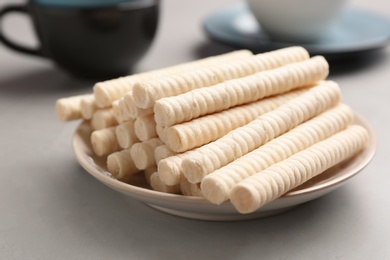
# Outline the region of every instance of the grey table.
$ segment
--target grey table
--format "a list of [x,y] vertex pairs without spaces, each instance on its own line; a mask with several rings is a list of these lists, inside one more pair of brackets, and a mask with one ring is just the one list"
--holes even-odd
[[[209,222],[184,219],[159,212],[134,200],[129,200],[95,180],[78,165],[73,154],[70,142],[77,123],[62,124],[57,121],[54,111],[54,102],[60,97],[90,92],[93,82],[73,78],[56,68],[48,61],[20,55],[0,46],[0,259],[242,259],[390,259],[390,249],[388,245],[390,239],[390,193],[389,184],[390,124],[389,120],[390,102],[390,48],[359,62],[353,62],[332,68],[330,78],[340,83],[344,96],[344,101],[369,120],[375,129],[379,143],[376,157],[364,171],[341,188],[323,197],[276,216],[251,221],[235,222]],[[161,25],[154,45],[143,61],[136,67],[136,71],[149,70],[231,50],[231,48],[210,42],[201,30],[200,23],[206,14],[237,1],[163,0]],[[16,16],[6,21],[14,27],[8,30],[17,37],[33,43],[35,38],[30,31],[28,21]],[[375,0],[368,2],[361,0],[350,3],[380,12],[390,17],[390,6],[387,0]],[[12,0],[2,0],[0,4],[8,3]]]

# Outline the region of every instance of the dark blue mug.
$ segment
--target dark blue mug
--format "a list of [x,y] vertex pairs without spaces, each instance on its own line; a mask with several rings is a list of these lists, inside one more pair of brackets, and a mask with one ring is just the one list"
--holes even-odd
[[[12,49],[27,54],[48,58],[54,61],[58,66],[75,75],[94,78],[105,79],[126,75],[148,50],[156,33],[159,15],[159,0],[31,0],[25,5],[10,5],[0,9],[0,42]],[[17,44],[9,39],[1,30],[1,21],[4,16],[15,12],[28,14],[32,19],[35,31],[40,44],[39,48],[31,48]]]

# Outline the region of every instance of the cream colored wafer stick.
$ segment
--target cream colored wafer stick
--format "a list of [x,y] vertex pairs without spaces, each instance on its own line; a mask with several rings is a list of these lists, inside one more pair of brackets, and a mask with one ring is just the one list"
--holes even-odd
[[91,121],[91,125],[94,130],[97,130],[110,127],[115,126],[119,123],[118,122],[115,117],[114,112],[112,108],[106,108],[104,109],[100,109],[95,112],[92,117]]
[[126,106],[128,115],[128,117],[133,118],[139,117],[142,116],[149,115],[153,114],[153,108],[144,109],[140,108],[138,108],[135,104],[132,92],[131,91],[124,95],[124,96],[121,102],[124,102]]
[[117,117],[119,117],[121,120],[121,122],[117,121],[120,123],[125,122],[131,120],[128,116],[127,113],[126,107],[123,101],[123,97],[121,98],[116,100],[112,102],[112,104],[116,104],[115,114],[117,114],[116,118]]
[[56,102],[56,114],[58,119],[63,122],[80,119],[82,118],[81,110],[80,105],[81,105],[81,101],[85,99],[89,99],[92,95],[93,94],[84,94],[86,95],[81,95],[62,98],[58,99]]
[[[186,179],[186,178],[183,173],[182,163],[184,159],[188,156],[196,156],[196,152],[195,152],[197,149],[193,150],[192,150],[172,156],[162,160],[158,163],[158,171],[160,175],[161,180],[167,184],[168,185],[174,185]],[[159,124],[158,126],[157,124],[157,130],[158,128]]]
[[136,119],[134,124],[135,132],[135,133],[139,140],[144,141],[146,141],[155,137],[157,137],[156,127],[156,123],[154,119],[154,115],[152,113],[151,115],[141,116]]
[[186,196],[190,196],[203,197],[203,195],[201,190],[199,184],[193,184],[189,182],[187,181],[189,180],[184,180],[179,183],[179,185],[181,194]]
[[318,142],[325,139],[338,132],[348,127],[352,123],[354,116],[353,111],[347,106],[342,104],[332,109],[330,109],[315,117],[301,124],[284,134],[263,145],[251,152],[220,168],[206,176],[202,181],[201,188],[204,195],[208,200],[215,204],[220,204],[228,199],[232,188],[240,181],[260,171],[265,169],[273,164],[285,159],[293,154],[305,149]]
[[162,181],[166,184],[169,185],[174,185],[178,184],[186,179],[183,173],[182,167],[181,165],[184,158],[190,154],[190,150],[188,152],[176,154],[176,155],[168,157],[159,161],[158,166],[158,172]]
[[281,196],[292,189],[314,177],[340,162],[351,157],[365,147],[369,139],[368,133],[365,128],[358,126],[353,126],[296,154],[287,159],[273,165],[266,169],[251,176],[237,184],[233,189],[230,196],[231,201],[237,210],[241,213],[249,213],[254,211],[269,202]]
[[167,140],[166,133],[166,129],[167,127],[156,124],[156,131],[159,138],[164,142],[168,141]]
[[110,173],[116,178],[120,180],[131,175],[137,174],[139,171],[135,166],[130,154],[130,149],[126,149],[121,151],[115,152],[111,154],[107,157],[107,168]]
[[101,108],[109,107],[109,106],[113,101],[117,100],[123,96],[123,94],[130,90],[129,88],[132,84],[136,76],[131,75],[131,76],[122,77],[105,81],[99,82],[94,85],[93,90],[97,106]]
[[145,169],[144,172],[145,178],[148,184],[151,185],[151,175],[156,172],[157,172],[157,167],[158,166],[155,165],[151,166]]
[[130,121],[135,119],[129,115],[128,108],[125,102],[124,101],[124,97],[123,97],[119,99],[118,100],[118,110],[120,111],[120,115],[121,115],[123,121]]
[[116,100],[112,102],[112,108],[114,116],[116,120],[119,124],[124,122],[125,121],[123,117],[122,112],[119,106],[119,100]]
[[274,110],[262,115],[253,121],[246,125],[236,129],[219,139],[201,147],[191,154],[191,156],[183,160],[182,167],[185,177],[192,183],[201,182],[206,175],[216,170],[255,149],[267,142],[288,131],[301,123],[338,104],[341,98],[341,91],[336,82],[326,81],[282,105]]
[[181,95],[158,100],[154,107],[155,117],[157,124],[169,126],[175,124],[187,121],[200,116],[224,110],[239,105],[259,100],[263,98],[271,95],[283,93],[302,86],[309,85],[326,78],[329,71],[329,67],[327,61],[321,56],[317,56],[307,60],[287,65],[271,70],[261,72],[245,77],[228,81],[206,88],[196,89]]
[[91,135],[91,142],[94,153],[99,156],[107,155],[120,150],[120,147],[117,141],[115,133],[115,127],[109,127],[111,128],[106,128],[98,130],[93,131]]
[[271,97],[255,102],[249,104],[236,107],[221,112],[208,115],[180,124],[174,125],[166,128],[166,137],[165,142],[167,146],[176,152],[184,152],[208,143],[217,139],[223,136],[232,130],[242,126],[248,123],[263,114],[272,110],[295,97],[307,91],[307,89],[302,89]]
[[157,166],[159,162],[160,161],[166,158],[178,154],[176,153],[170,149],[165,145],[162,145],[157,147],[156,148],[154,151],[154,156],[156,164]]
[[127,94],[130,94],[130,98],[132,96],[131,93],[132,93],[131,91],[119,99],[119,105],[122,115],[125,120],[130,120],[135,119],[135,116],[131,115],[131,113],[130,111],[136,110],[135,104],[134,103],[126,102],[125,99],[127,96],[128,98]]
[[196,68],[211,66],[229,61],[238,60],[247,57],[252,56],[251,52],[247,50],[240,50],[224,54],[207,58],[194,61],[173,66],[161,69],[114,79],[102,82],[96,83],[94,87],[94,96],[95,96],[97,105],[102,108],[107,107],[115,100],[119,99],[128,92],[132,90],[134,83],[138,81],[161,76],[174,73],[178,73]]
[[203,193],[200,186],[200,183],[196,183],[194,184],[189,182],[189,185],[192,197],[193,196],[200,197],[204,197]]
[[85,96],[85,98],[81,99],[80,104],[80,108],[83,119],[90,120],[95,112],[96,110],[97,112],[98,108],[95,103],[95,99],[92,93],[89,95]]
[[[168,185],[173,185],[178,183],[186,179],[183,172],[182,163],[185,158],[190,157],[190,158],[195,157],[195,159],[197,155],[196,151],[203,148],[201,146],[200,148],[192,150],[172,156],[162,160],[158,164],[158,171],[162,180]],[[210,171],[211,172],[215,170],[214,168],[211,168]],[[206,171],[205,175],[210,172]],[[194,183],[198,183],[195,180]],[[285,108],[288,109],[290,108]]]
[[133,160],[135,164],[138,169],[143,170],[155,164],[154,151],[157,147],[163,144],[162,141],[158,138],[154,138],[140,143],[138,143],[134,144],[131,148],[131,155]]
[[120,147],[125,149],[129,148],[134,144],[140,142],[138,138],[135,133],[134,122],[135,121],[127,121],[122,123],[117,126],[115,131],[118,144],[120,145]]
[[192,184],[187,181],[189,180],[184,180],[179,183],[179,185],[180,191],[182,195],[187,196],[192,196],[191,190],[191,186]]
[[133,88],[133,94],[136,105],[141,108],[146,108],[153,107],[154,103],[159,99],[178,95],[194,89],[211,86],[227,80],[243,77],[260,71],[267,70],[282,66],[291,63],[308,59],[309,56],[306,50],[300,47],[291,47],[266,53],[259,54],[248,58],[232,62],[222,64],[207,68],[203,68],[176,75],[172,75],[165,77],[157,78],[146,81],[141,81],[136,83]]
[[150,179],[151,185],[154,190],[166,193],[171,193],[175,194],[180,192],[180,186],[178,185],[169,186],[162,182],[157,172],[154,172],[150,177]]

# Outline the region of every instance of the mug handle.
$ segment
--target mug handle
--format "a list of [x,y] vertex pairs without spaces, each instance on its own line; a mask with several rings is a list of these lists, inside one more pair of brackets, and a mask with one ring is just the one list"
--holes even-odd
[[12,49],[23,53],[38,56],[44,56],[43,53],[42,49],[37,48],[37,49],[26,47],[14,43],[7,38],[2,31],[2,18],[7,14],[12,12],[21,13],[29,15],[29,13],[27,7],[22,5],[20,6],[16,5],[13,5],[5,7],[4,8],[0,10],[0,40],[3,44]]

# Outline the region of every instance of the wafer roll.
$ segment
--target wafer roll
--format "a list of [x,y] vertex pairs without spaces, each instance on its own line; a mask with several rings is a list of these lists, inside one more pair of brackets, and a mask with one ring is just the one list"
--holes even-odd
[[115,126],[119,123],[118,122],[115,117],[114,112],[112,108],[106,108],[104,109],[100,109],[95,112],[92,117],[91,121],[91,125],[94,130],[97,130],[110,127]]
[[91,95],[86,95],[85,98],[81,99],[80,104],[80,108],[83,119],[90,120],[95,112],[96,111],[98,110],[98,107],[96,106],[95,99],[92,93]]
[[191,193],[191,196],[200,197],[204,197],[203,193],[201,189],[200,183],[194,183],[196,184],[190,183],[189,184],[190,189]]
[[154,151],[154,156],[156,164],[157,166],[160,160],[161,162],[161,160],[171,156],[176,155],[176,153],[170,149],[165,145],[163,145],[156,147],[156,149]]
[[182,162],[185,157],[190,153],[190,152],[191,151],[183,153],[177,154],[173,156],[168,157],[159,161],[158,166],[158,172],[162,181],[166,184],[169,185],[175,185],[185,180],[185,177],[183,173],[182,166]]
[[291,63],[308,59],[309,56],[306,50],[300,47],[291,47],[266,53],[259,54],[245,59],[201,69],[194,70],[178,75],[173,75],[136,83],[133,88],[133,94],[136,105],[141,108],[146,108],[153,107],[154,103],[161,98],[174,96],[199,88],[211,86],[227,80],[243,77],[260,71],[267,70],[282,66]]
[[106,128],[98,130],[93,131],[91,135],[91,142],[94,153],[99,156],[107,155],[120,150],[120,147],[117,141],[115,131],[115,127],[109,127],[111,128]]
[[131,175],[137,174],[139,171],[135,166],[130,154],[130,149],[126,149],[121,151],[115,152],[111,154],[107,157],[107,168],[110,173],[116,178],[120,180]]
[[102,82],[95,84],[94,88],[94,94],[96,101],[97,105],[102,108],[107,107],[115,100],[119,99],[128,92],[132,90],[134,83],[138,81],[161,76],[174,73],[178,73],[189,70],[202,67],[213,66],[219,63],[223,63],[229,61],[238,60],[247,57],[252,56],[251,52],[247,50],[240,50],[216,56],[198,60],[161,69],[147,72],[119,78]]
[[180,192],[180,186],[178,185],[169,186],[165,184],[165,183],[161,181],[157,171],[150,176],[150,179],[151,185],[154,190],[166,193],[171,193],[175,194]]
[[367,145],[369,139],[368,132],[362,126],[353,126],[339,133],[304,150],[249,177],[237,184],[233,189],[230,196],[231,201],[237,210],[241,213],[249,213],[254,211],[270,201],[274,200],[294,188],[314,177],[340,162],[351,157],[362,149]]
[[171,97],[158,100],[154,107],[156,124],[168,126],[188,121],[194,118],[220,111],[239,105],[259,100],[263,98],[271,95],[283,93],[302,86],[309,85],[326,78],[329,71],[328,62],[321,56],[317,56],[308,60],[287,65],[271,70],[261,72],[245,77],[228,81],[206,88],[197,89],[178,96]]
[[113,105],[115,103],[117,108],[116,109],[117,112],[116,112],[121,119],[121,123],[133,119],[129,117],[127,113],[128,113],[127,110],[126,106],[124,102],[124,97],[122,97],[112,102]]
[[159,138],[164,142],[166,142],[167,141],[166,132],[167,127],[156,124],[156,131]]
[[118,101],[118,107],[119,113],[121,117],[123,122],[128,121],[130,121],[135,120],[129,114],[127,106],[125,102],[124,101],[124,97],[121,98],[115,101]]
[[115,132],[118,144],[119,144],[121,148],[125,149],[130,148],[134,144],[140,142],[138,138],[135,133],[134,121],[127,121],[125,122],[120,124],[116,127]]
[[156,172],[157,172],[157,167],[158,166],[155,165],[151,166],[145,169],[144,172],[145,178],[148,184],[151,185],[151,175]]
[[144,141],[146,141],[155,137],[157,137],[156,127],[156,123],[154,119],[154,115],[152,113],[151,115],[147,115],[138,117],[137,118],[134,123],[135,133],[139,140]]
[[305,92],[306,89],[288,92],[288,93],[268,98],[252,103],[209,115],[204,116],[184,123],[168,127],[165,130],[166,134],[165,143],[171,149],[176,152],[184,152],[216,140],[231,131],[248,123],[263,114],[272,110],[295,97]]
[[189,182],[187,181],[189,180],[184,180],[179,183],[179,185],[181,194],[185,196],[190,196],[203,197],[202,191],[201,190],[199,184],[193,184]]
[[185,196],[192,196],[191,189],[191,185],[192,185],[188,180],[184,180],[179,183],[180,193]]
[[206,175],[216,170],[255,149],[267,142],[288,131],[303,122],[339,103],[341,96],[341,92],[338,86],[335,82],[328,81],[323,82],[319,85],[312,88],[307,92],[291,100],[272,111],[262,115],[248,124],[232,131],[218,140],[203,146],[199,148],[182,162],[182,167],[185,177],[192,183],[201,182]]
[[125,121],[123,117],[122,112],[119,106],[119,100],[116,100],[112,102],[112,107],[113,113],[115,118],[118,123],[119,124],[124,122]]
[[353,111],[347,106],[342,104],[321,114],[301,124],[284,134],[276,138],[254,150],[206,176],[202,181],[201,185],[201,189],[205,197],[214,204],[220,204],[228,199],[232,188],[240,181],[256,173],[265,169],[273,164],[285,159],[293,154],[305,149],[318,142],[325,139],[338,132],[348,127],[352,123],[354,116]]
[[137,107],[134,101],[134,98],[132,92],[128,92],[128,93],[124,95],[122,103],[123,102],[124,102],[127,108],[128,117],[132,118],[136,118],[142,116],[150,115],[153,114],[153,108],[144,109],[140,108]]
[[163,144],[159,138],[155,138],[139,143],[134,144],[131,148],[131,155],[133,160],[135,164],[138,169],[143,170],[155,164],[154,151],[157,147]]
[[80,119],[82,118],[81,107],[81,101],[85,99],[89,99],[91,96],[91,94],[84,94],[86,95],[81,95],[63,98],[57,100],[56,103],[56,114],[58,119],[63,122]]

